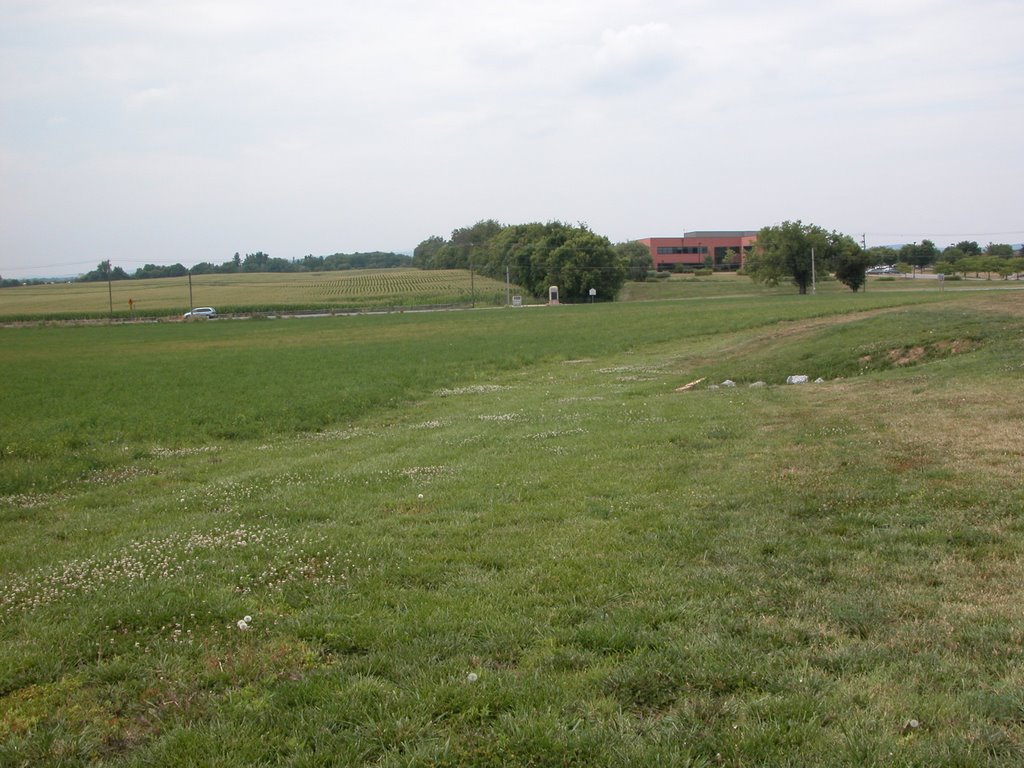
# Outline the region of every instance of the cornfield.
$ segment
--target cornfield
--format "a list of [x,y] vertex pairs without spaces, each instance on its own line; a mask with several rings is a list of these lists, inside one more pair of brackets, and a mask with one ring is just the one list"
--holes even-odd
[[[187,277],[118,281],[111,284],[68,282],[0,289],[0,318],[8,319],[49,317],[134,316],[156,317],[181,314],[192,306],[213,306],[222,314],[235,312],[326,311],[358,311],[446,306],[493,306],[505,304],[506,284],[461,270],[381,269],[310,273],[275,273],[196,275],[190,281]],[[522,289],[512,285],[512,293],[521,293]]]

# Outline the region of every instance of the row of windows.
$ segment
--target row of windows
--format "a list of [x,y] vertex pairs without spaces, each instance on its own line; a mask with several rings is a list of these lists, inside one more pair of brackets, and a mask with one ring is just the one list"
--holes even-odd
[[669,247],[658,247],[657,250],[658,255],[702,254],[701,255],[707,254],[708,250],[706,246],[690,247],[671,246]]
[[[657,255],[707,255],[708,251],[708,246],[663,246],[657,248]],[[716,246],[714,252],[716,260],[722,260],[730,250],[737,256],[740,249],[723,246]],[[748,255],[751,251],[753,246],[745,246],[741,250]]]

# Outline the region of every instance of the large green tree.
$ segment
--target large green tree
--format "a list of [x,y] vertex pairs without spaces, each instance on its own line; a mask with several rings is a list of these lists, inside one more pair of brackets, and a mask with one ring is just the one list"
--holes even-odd
[[653,269],[653,262],[649,248],[639,241],[630,241],[615,244],[613,247],[623,266],[626,271],[627,279],[635,281],[645,281],[649,270]]
[[427,269],[472,267],[474,271],[501,280],[507,276],[535,296],[545,296],[550,285],[559,285],[561,299],[569,302],[588,300],[590,289],[596,290],[598,300],[611,300],[618,292],[626,278],[626,267],[608,239],[594,233],[582,224],[574,226],[560,222],[534,223],[506,226],[485,219],[474,226],[455,230],[447,242],[435,236],[421,242],[414,252],[414,265]]
[[832,266],[837,280],[856,292],[866,284],[866,272],[871,258],[867,251],[859,249],[842,249],[834,258]]
[[801,294],[805,294],[811,286],[814,272],[825,275],[837,258],[859,251],[859,247],[850,236],[828,231],[818,226],[795,221],[786,221],[781,224],[765,227],[760,230],[754,250],[747,259],[746,272],[757,282],[773,285],[787,279],[796,286]]

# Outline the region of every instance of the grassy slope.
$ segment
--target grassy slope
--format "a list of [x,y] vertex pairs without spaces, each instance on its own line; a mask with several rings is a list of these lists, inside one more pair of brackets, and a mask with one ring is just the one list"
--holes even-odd
[[[0,557],[0,762],[208,764],[555,765],[719,765],[1007,764],[1024,759],[1020,693],[1022,494],[1018,484],[1024,417],[1019,398],[1023,320],[1018,296],[908,297],[876,296],[720,301],[391,318],[141,328],[27,329],[4,335],[4,416],[39,456],[4,448]],[[790,372],[828,377],[821,386],[672,390],[693,379],[781,382]],[[194,387],[176,371],[219,370],[228,386]],[[123,368],[147,377],[145,386],[101,387]],[[57,367],[67,373],[61,388],[45,385]],[[202,420],[183,415],[205,400]]]

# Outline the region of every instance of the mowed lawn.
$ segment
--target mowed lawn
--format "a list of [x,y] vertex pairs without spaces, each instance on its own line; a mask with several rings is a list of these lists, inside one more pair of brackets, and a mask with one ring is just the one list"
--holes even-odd
[[[1024,303],[1020,292],[918,292],[791,295],[283,321],[2,329],[0,480],[0,765],[481,766],[1011,765],[1024,763],[1024,519],[1020,475],[1024,450]],[[812,384],[785,385],[790,374],[807,374]]]

